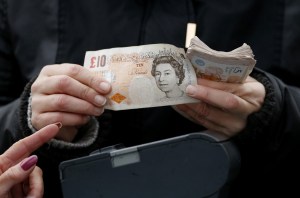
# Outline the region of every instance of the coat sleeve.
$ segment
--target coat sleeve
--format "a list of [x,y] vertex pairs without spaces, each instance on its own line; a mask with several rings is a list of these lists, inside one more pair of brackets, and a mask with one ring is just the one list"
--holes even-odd
[[[273,36],[272,41],[279,47],[274,50],[273,56],[268,57],[273,61],[268,64],[260,65],[263,71],[256,68],[251,75],[263,84],[266,89],[266,97],[262,108],[260,111],[249,116],[247,128],[238,136],[243,144],[251,144],[253,148],[260,148],[260,151],[273,152],[284,152],[288,153],[299,152],[299,148],[297,145],[300,139],[300,82],[299,80],[300,72],[299,68],[300,64],[300,60],[298,55],[300,51],[299,43],[300,35],[299,23],[300,19],[300,1],[286,1],[285,7],[277,7],[284,10],[282,18],[275,23],[278,24],[274,30],[278,36]],[[262,52],[261,57],[267,56]],[[264,50],[264,45],[259,47]],[[272,12],[272,16],[275,14]]]
[[19,102],[20,104],[19,96],[22,91],[21,85],[25,83],[22,82],[22,78],[20,78],[20,73],[17,67],[16,60],[15,62],[13,58],[12,44],[10,40],[6,17],[6,5],[5,1],[0,1],[0,153],[3,153],[13,142],[22,137],[19,131],[18,112]]
[[259,69],[255,69],[251,75],[264,85],[266,89],[266,95],[264,103],[260,111],[252,114],[248,117],[248,123],[246,129],[239,134],[236,138],[237,142],[243,146],[247,145],[248,148],[259,148],[260,151],[269,153],[273,152],[277,152],[283,148],[287,148],[291,149],[296,148],[297,143],[300,139],[300,88],[294,86],[288,85],[277,77],[269,73],[267,73]]

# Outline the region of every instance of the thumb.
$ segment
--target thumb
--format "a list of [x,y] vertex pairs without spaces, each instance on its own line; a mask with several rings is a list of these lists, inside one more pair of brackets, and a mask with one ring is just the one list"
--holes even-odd
[[36,155],[32,155],[32,156],[26,158],[19,163],[12,167],[11,167],[0,176],[0,197],[3,195],[7,194],[11,189],[13,186],[22,182],[29,177],[29,175],[33,170],[36,165],[38,158]]

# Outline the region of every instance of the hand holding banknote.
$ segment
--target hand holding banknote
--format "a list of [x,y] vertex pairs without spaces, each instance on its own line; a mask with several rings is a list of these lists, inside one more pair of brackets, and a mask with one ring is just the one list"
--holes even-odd
[[200,103],[179,105],[174,108],[180,112],[181,114],[194,122],[204,126],[210,130],[222,133],[229,137],[233,136],[242,130],[246,125],[248,116],[260,109],[264,101],[265,93],[265,89],[262,84],[251,77],[247,77],[243,84],[219,82],[198,78],[198,85],[194,86],[187,86],[187,94],[192,97],[201,101]]
[[[187,54],[196,70],[197,76],[197,85],[191,85],[187,87],[186,94],[201,101],[200,103],[178,105],[173,107],[181,114],[194,122],[204,126],[210,130],[224,134],[229,137],[233,136],[246,127],[248,116],[260,109],[264,101],[265,94],[265,89],[263,85],[248,75],[253,69],[255,62],[253,58],[252,50],[245,44],[241,47],[230,52],[218,52],[211,49],[196,37],[188,50]],[[195,41],[202,46],[202,50],[195,46]],[[190,50],[193,48],[202,52],[197,53],[196,50]]]
[[49,124],[57,122],[61,122],[63,126],[56,137],[58,139],[71,142],[76,135],[79,127],[85,124],[90,120],[90,116],[98,116],[103,113],[106,100],[105,96],[111,89],[110,84],[108,83],[102,78],[94,76],[92,72],[79,65],[66,63],[62,64],[45,66],[40,73],[38,77],[32,85],[31,90],[31,99],[30,103],[31,111],[30,123],[32,124],[32,130],[38,130]]

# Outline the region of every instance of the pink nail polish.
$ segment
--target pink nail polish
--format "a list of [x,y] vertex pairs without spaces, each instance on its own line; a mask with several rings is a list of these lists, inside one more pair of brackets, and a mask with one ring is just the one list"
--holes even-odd
[[59,127],[57,128],[62,128],[62,123],[60,122],[58,122],[53,124],[55,124]]
[[28,170],[36,164],[38,160],[38,157],[36,155],[32,155],[32,156],[26,158],[22,161],[20,165],[23,170],[26,171]]

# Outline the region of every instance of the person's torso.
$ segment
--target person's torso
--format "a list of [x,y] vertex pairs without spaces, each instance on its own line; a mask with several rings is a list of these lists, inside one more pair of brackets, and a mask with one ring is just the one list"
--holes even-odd
[[[64,63],[70,63],[83,64],[85,52],[115,47],[125,47],[145,44],[164,43],[172,44],[178,47],[184,47],[187,22],[197,22],[197,36],[213,49],[225,51],[229,51],[246,43],[252,47],[257,63],[256,67],[271,71],[286,71],[282,75],[283,79],[291,73],[290,79],[296,78],[298,67],[294,68],[295,72],[288,70],[282,63],[283,22],[284,13],[283,0],[270,0],[266,1],[250,0],[241,2],[209,0],[201,1],[174,0],[163,1],[131,0],[89,1],[53,0],[42,1],[35,0],[25,1],[9,0],[8,5],[8,19],[14,53],[22,76],[28,81],[39,73],[42,67],[49,64]],[[129,131],[137,137],[146,137],[145,141],[161,137],[194,131],[202,129],[183,118],[170,107],[161,108],[141,109],[122,112],[113,112],[113,129],[117,135],[125,140],[132,139],[133,135],[126,135],[124,131]]]

